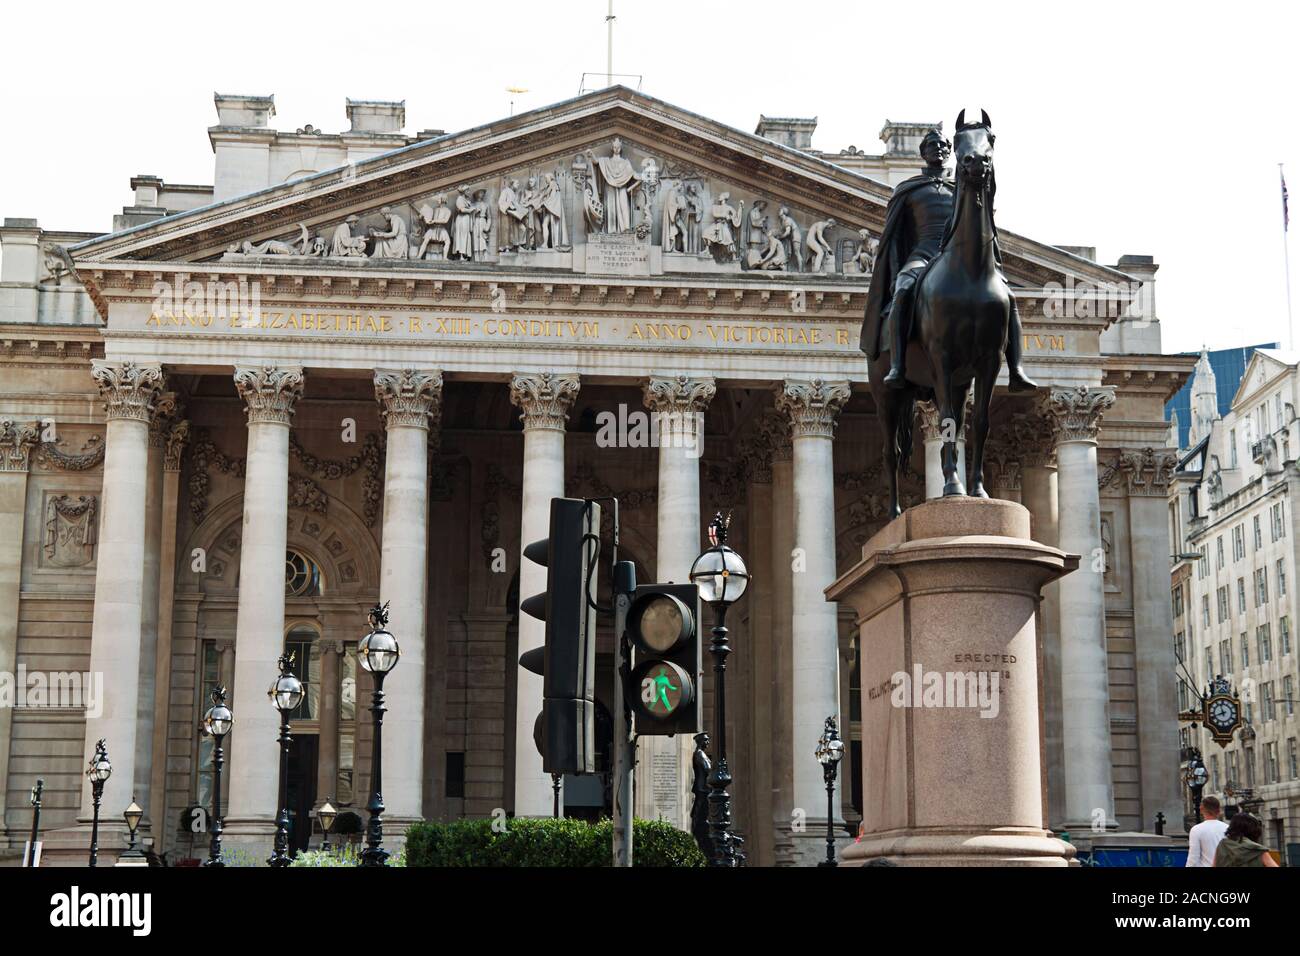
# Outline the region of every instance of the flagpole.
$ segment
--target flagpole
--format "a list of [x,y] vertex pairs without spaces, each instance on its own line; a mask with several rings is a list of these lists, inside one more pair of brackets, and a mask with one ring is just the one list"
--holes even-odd
[[1289,351],[1295,349],[1295,337],[1292,313],[1292,304],[1289,261],[1289,244],[1288,240],[1289,226],[1288,195],[1282,163],[1278,163],[1282,195],[1283,225],[1284,266],[1286,283],[1286,296],[1288,319]]

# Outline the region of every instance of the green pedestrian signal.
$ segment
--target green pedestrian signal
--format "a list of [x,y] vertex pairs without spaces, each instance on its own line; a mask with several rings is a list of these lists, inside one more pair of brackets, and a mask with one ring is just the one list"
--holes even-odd
[[638,735],[669,735],[698,732],[701,725],[699,694],[702,653],[697,624],[700,618],[700,600],[698,586],[689,583],[640,585],[633,594],[625,620],[625,635],[632,645],[635,661],[625,685],[625,698],[633,705]]

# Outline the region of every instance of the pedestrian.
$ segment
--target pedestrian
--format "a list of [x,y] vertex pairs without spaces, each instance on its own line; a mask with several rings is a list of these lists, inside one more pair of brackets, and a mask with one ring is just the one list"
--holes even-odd
[[1200,805],[1204,820],[1193,826],[1189,832],[1189,848],[1186,863],[1186,867],[1214,867],[1215,852],[1227,829],[1227,825],[1220,819],[1222,808],[1220,801],[1211,794],[1202,798]]
[[1230,822],[1215,854],[1214,867],[1275,867],[1279,865],[1272,857],[1267,848],[1258,842],[1262,837],[1263,827],[1260,818],[1245,812],[1239,812]]

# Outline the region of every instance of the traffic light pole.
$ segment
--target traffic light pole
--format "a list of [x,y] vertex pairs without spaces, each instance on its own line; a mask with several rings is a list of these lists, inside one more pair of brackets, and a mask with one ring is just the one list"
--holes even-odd
[[629,708],[625,700],[625,678],[631,668],[630,649],[626,636],[626,618],[635,586],[635,565],[630,562],[616,562],[614,566],[613,591],[615,614],[615,662],[613,732],[613,866],[630,868],[633,864],[633,843],[635,740],[631,732]]

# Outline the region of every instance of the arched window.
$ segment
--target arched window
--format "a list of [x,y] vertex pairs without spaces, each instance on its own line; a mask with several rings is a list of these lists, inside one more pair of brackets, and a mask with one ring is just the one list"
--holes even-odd
[[289,716],[290,721],[307,721],[319,719],[320,689],[320,655],[317,643],[319,632],[311,625],[297,624],[289,629],[285,639],[285,652],[293,656],[291,669],[303,684],[304,692],[302,701]]
[[285,592],[287,597],[310,597],[319,596],[323,589],[323,581],[319,565],[313,560],[299,551],[288,549],[286,553],[285,580]]

